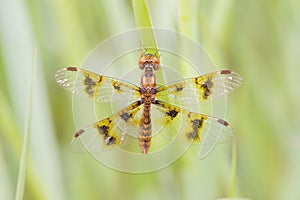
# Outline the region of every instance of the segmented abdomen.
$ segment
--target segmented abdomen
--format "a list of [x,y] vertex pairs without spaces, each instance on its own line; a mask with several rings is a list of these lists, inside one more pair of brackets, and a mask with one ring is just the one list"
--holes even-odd
[[141,120],[140,125],[139,144],[140,148],[142,153],[147,153],[151,144],[151,136],[152,132],[151,121],[150,113],[151,103],[145,102]]

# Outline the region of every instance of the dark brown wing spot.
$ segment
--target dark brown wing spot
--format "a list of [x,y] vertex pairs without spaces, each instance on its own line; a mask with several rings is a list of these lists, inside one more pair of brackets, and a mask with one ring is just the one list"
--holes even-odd
[[202,83],[200,87],[203,89],[203,95],[202,95],[204,99],[206,99],[210,96],[212,87],[213,87],[213,83],[209,77],[203,84]]
[[212,78],[214,77],[209,76],[205,77],[207,76],[201,76],[199,77],[194,79],[194,83],[195,83],[198,88],[199,86],[201,96],[204,100],[208,99],[208,98],[211,94],[211,90],[214,84],[213,85]]
[[97,126],[98,130],[101,135],[106,136],[108,135],[108,131],[109,127],[104,125],[100,126]]
[[131,117],[127,112],[123,112],[120,116],[125,122],[129,122],[128,121]]
[[203,118],[199,119],[191,120],[193,131],[188,133],[187,135],[188,139],[194,139],[192,140],[196,141],[200,140],[199,129],[201,129],[203,125]]
[[194,132],[189,132],[187,135],[188,139],[193,140],[197,140],[198,136],[196,131],[192,131]]
[[86,86],[86,92],[91,96],[93,96],[94,93],[93,88],[96,84],[95,81],[94,82],[91,78],[87,76],[84,81],[84,83]]
[[75,138],[80,136],[84,131],[85,130],[81,129],[77,132],[76,132],[74,136]]
[[179,85],[181,86],[176,86],[176,92],[179,92],[183,90],[183,86]]
[[220,71],[220,74],[231,74],[233,72],[230,70],[224,70]]
[[229,125],[228,122],[225,121],[221,119],[216,120],[221,124],[225,126],[228,126]]
[[120,91],[121,87],[118,85],[114,85],[114,89],[117,89],[115,90]]
[[133,106],[136,107],[142,104],[142,102],[140,100],[136,102],[135,103]]
[[114,80],[112,84],[114,88],[114,89],[118,91],[119,93],[121,91],[121,87],[119,83],[115,81]]
[[155,104],[161,107],[164,107],[164,103],[163,102],[159,100],[155,100],[154,103]]
[[168,111],[170,112],[165,113],[172,118],[171,119],[175,118],[177,116],[178,112],[179,111],[177,111],[173,109],[173,110]]
[[98,130],[101,135],[103,136],[105,144],[110,145],[114,145],[116,142],[116,138],[112,136],[110,136],[108,130],[109,130],[109,126],[103,125],[101,126],[97,125]]
[[75,67],[67,67],[66,70],[71,71],[77,71],[77,68]]
[[197,131],[199,129],[202,127],[203,121],[202,119],[196,119],[191,121],[193,125],[192,124],[193,129]]
[[105,142],[108,146],[116,144],[116,138],[111,136],[107,137],[106,137],[104,141],[105,141]]
[[84,84],[86,87],[86,89],[85,89],[87,93],[91,96],[94,96],[94,89],[98,82],[101,82],[101,77],[102,79],[101,75],[99,81],[97,82],[88,76],[86,76],[84,80]]

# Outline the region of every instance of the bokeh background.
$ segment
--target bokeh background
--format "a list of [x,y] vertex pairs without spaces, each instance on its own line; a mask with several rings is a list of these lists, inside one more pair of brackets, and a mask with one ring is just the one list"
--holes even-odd
[[[118,0],[114,1],[102,0],[53,0],[49,1],[33,0],[0,0],[0,199],[11,199],[15,198],[23,137],[26,127],[26,123],[30,118],[27,113],[29,96],[30,82],[33,81],[32,121],[24,199],[176,199],[214,199],[232,196],[254,199],[292,199],[300,199],[300,133],[300,105],[300,98],[298,78],[300,74],[300,9],[298,0],[275,1],[267,0],[212,0],[166,1],[152,0],[146,1],[153,26],[175,30],[185,34],[192,39],[203,45],[216,64],[221,69],[231,69],[240,73],[244,79],[242,87],[233,95],[229,97],[226,120],[234,127],[237,139],[237,156],[235,192],[230,191],[232,172],[230,148],[219,145],[210,156],[203,160],[199,160],[191,154],[185,155],[174,164],[157,172],[136,175],[118,172],[102,165],[88,155],[75,154],[69,150],[69,142],[76,129],[73,121],[71,96],[55,84],[54,74],[60,68],[72,65],[79,66],[92,48],[112,35],[135,28],[135,19],[131,0]],[[36,65],[36,75],[31,77],[32,65]]]

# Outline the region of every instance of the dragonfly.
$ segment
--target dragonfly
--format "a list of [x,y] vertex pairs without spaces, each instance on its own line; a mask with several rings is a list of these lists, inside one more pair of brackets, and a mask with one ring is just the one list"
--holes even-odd
[[[84,69],[73,67],[67,67],[60,70],[55,75],[57,83],[63,88],[69,91],[73,94],[89,99],[97,103],[107,103],[112,101],[113,96],[121,101],[126,98],[130,100],[128,104],[110,116],[93,123],[77,131],[74,135],[71,145],[73,149],[86,150],[91,153],[101,152],[109,149],[113,149],[127,144],[129,138],[134,138],[137,143],[142,154],[147,154],[151,146],[151,141],[153,136],[153,127],[160,127],[159,129],[165,137],[175,141],[193,144],[203,144],[208,143],[207,137],[213,138],[218,143],[227,142],[234,138],[233,130],[225,120],[185,109],[172,103],[175,98],[179,101],[189,101],[198,104],[206,102],[213,101],[233,92],[242,84],[242,77],[237,73],[230,70],[222,70],[191,78],[186,78],[181,80],[158,86],[156,76],[157,71],[162,67],[159,58],[156,54],[146,53],[142,53],[138,61],[138,66],[142,73],[139,86],[117,78],[97,74]],[[162,131],[169,126],[178,127],[178,131]],[[222,129],[221,133],[216,130]]]

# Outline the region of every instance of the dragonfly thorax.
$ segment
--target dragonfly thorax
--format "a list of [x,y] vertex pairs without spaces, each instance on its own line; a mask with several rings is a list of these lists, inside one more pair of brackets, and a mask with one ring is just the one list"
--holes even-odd
[[142,70],[144,70],[146,68],[151,68],[155,70],[158,70],[160,65],[160,61],[159,60],[155,55],[151,54],[145,54],[141,56],[138,63],[139,64],[139,68]]
[[156,78],[153,66],[152,65],[147,63],[144,68],[144,70],[143,74],[141,78],[141,88],[155,88],[156,86]]

